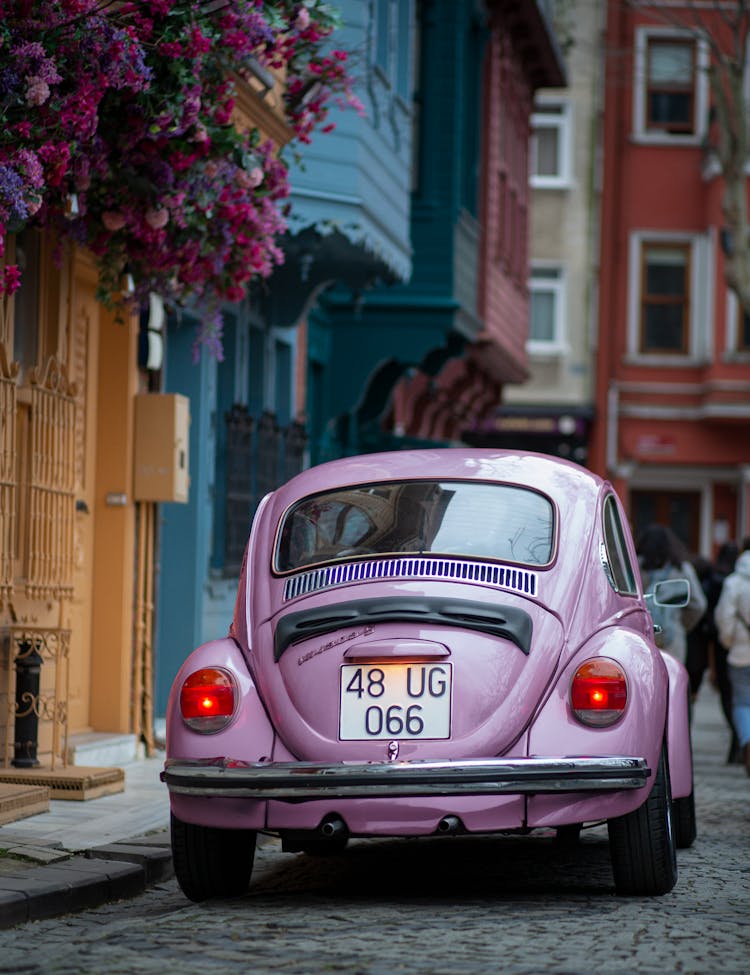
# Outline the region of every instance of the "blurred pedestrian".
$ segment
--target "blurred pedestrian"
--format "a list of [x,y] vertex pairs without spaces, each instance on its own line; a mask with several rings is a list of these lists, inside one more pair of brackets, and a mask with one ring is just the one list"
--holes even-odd
[[726,542],[719,548],[714,566],[714,570],[709,593],[709,610],[713,609],[713,623],[715,634],[713,642],[709,650],[709,670],[711,682],[719,692],[722,712],[731,736],[727,764],[742,763],[743,759],[733,721],[732,712],[731,687],[727,661],[728,649],[721,641],[715,621],[715,609],[721,594],[724,581],[734,570],[740,547],[734,542]]
[[689,603],[683,607],[657,606],[651,600],[649,607],[654,623],[659,626],[658,645],[665,651],[674,656],[682,663],[686,663],[686,635],[700,620],[707,608],[707,600],[684,546],[671,529],[662,524],[653,524],[646,528],[639,538],[636,546],[644,591],[651,592],[656,583],[670,579],[688,579],[690,586]]
[[732,698],[732,716],[747,773],[750,775],[750,536],[744,540],[733,572],[725,579],[715,613],[716,623],[720,640],[729,649],[727,658]]
[[710,670],[710,664],[716,632],[713,615],[716,600],[712,600],[713,593],[716,588],[714,579],[715,575],[714,567],[710,560],[698,554],[693,554],[690,560],[707,601],[706,611],[698,621],[686,634],[686,668],[688,672],[692,701],[696,698],[706,672]]

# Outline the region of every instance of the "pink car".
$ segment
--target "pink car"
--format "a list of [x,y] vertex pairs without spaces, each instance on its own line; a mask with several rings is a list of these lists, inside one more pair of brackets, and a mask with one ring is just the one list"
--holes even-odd
[[656,647],[647,601],[684,606],[689,589],[684,580],[659,583],[655,592],[644,596],[628,522],[610,484],[574,464],[538,454],[453,448],[352,457],[307,470],[262,500],[253,524],[229,635],[195,649],[176,676],[169,702],[164,780],[171,796],[173,864],[183,892],[193,900],[242,894],[250,884],[257,831],[279,836],[285,851],[341,852],[350,837],[398,837],[554,830],[573,837],[585,825],[607,821],[615,889],[621,895],[660,895],[672,889],[677,877],[675,847],[691,845],[696,834],[686,670]]

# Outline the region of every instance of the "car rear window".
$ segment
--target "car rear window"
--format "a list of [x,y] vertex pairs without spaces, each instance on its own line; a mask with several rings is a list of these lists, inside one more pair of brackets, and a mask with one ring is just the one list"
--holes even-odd
[[546,565],[552,560],[555,531],[555,510],[550,500],[537,491],[517,486],[482,482],[444,482],[420,480],[382,483],[343,488],[305,498],[287,510],[280,525],[274,570],[281,573],[336,560],[397,553],[454,555],[501,560],[530,565]]

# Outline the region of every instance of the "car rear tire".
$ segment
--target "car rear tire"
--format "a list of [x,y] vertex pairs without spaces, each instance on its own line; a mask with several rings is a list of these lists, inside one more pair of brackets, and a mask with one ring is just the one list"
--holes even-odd
[[673,818],[676,846],[680,849],[690,848],[697,837],[697,825],[694,795],[692,790],[688,796],[678,798],[673,800]]
[[608,821],[610,853],[616,893],[625,896],[645,896],[664,895],[673,889],[677,879],[676,847],[672,816],[673,812],[667,758],[663,749],[650,795],[639,808],[628,814]]
[[211,898],[238,897],[245,893],[249,886],[253,865],[257,835],[255,831],[243,829],[222,829],[186,823],[171,815],[171,843],[174,869],[179,885],[186,897],[193,901],[198,902]]

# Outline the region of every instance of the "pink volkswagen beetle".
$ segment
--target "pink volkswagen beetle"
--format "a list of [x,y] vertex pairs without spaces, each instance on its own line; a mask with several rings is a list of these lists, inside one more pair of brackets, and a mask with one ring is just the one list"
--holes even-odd
[[583,825],[607,822],[615,891],[625,895],[661,895],[672,889],[677,877],[675,847],[691,845],[695,835],[687,675],[680,664],[657,649],[647,601],[684,606],[688,591],[686,581],[659,583],[654,593],[643,594],[633,543],[620,502],[610,484],[572,463],[530,453],[451,448],[353,457],[306,470],[263,500],[254,519],[228,636],[197,648],[176,676],[168,707],[166,764],[162,776],[171,796],[173,865],[183,892],[194,900],[243,894],[249,886],[258,831],[278,836],[285,851],[340,852],[352,837],[405,837],[543,830],[575,835]]

